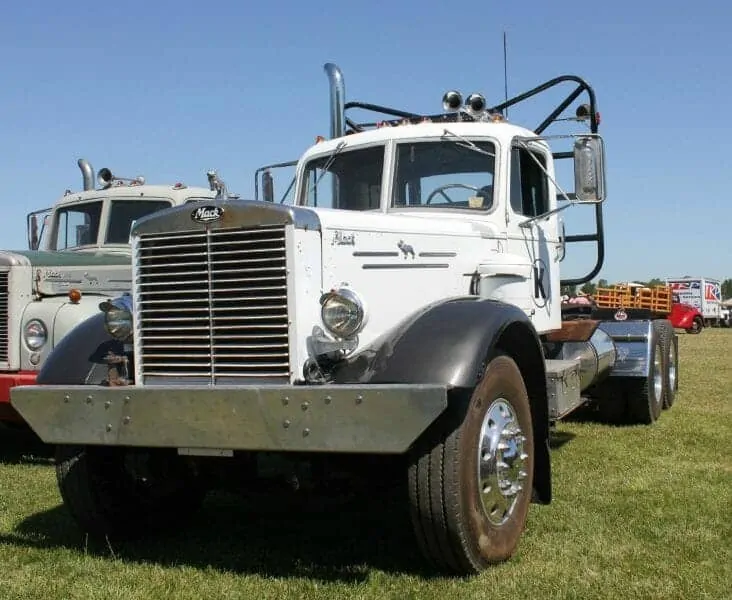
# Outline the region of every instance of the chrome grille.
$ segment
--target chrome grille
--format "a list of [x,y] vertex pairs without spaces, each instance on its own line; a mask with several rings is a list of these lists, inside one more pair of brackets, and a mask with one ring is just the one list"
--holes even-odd
[[8,363],[9,358],[9,271],[4,271],[0,273],[0,362]]
[[280,225],[245,229],[233,229],[141,235],[137,245],[136,301],[140,371],[144,377],[169,377],[202,378],[214,382],[223,378],[289,378],[288,323],[285,228]]

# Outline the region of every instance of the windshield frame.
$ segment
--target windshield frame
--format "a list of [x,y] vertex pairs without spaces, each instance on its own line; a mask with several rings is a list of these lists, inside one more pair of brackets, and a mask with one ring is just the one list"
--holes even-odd
[[[494,213],[503,199],[499,192],[501,188],[503,173],[502,164],[504,160],[503,153],[503,145],[499,139],[490,135],[457,135],[449,135],[422,137],[417,136],[398,138],[390,140],[391,147],[391,171],[389,195],[387,199],[387,212],[395,213],[432,211],[439,211],[464,215],[488,215]],[[393,205],[394,195],[393,191],[396,187],[399,167],[398,162],[400,145],[422,143],[426,144],[433,143],[454,144],[464,148],[469,152],[488,158],[484,149],[475,150],[466,145],[465,141],[475,144],[488,143],[493,144],[492,202],[490,208],[450,207],[448,203],[443,203],[432,205]]]
[[[391,189],[392,155],[393,149],[390,140],[379,140],[363,144],[351,145],[346,140],[342,140],[325,152],[310,155],[297,169],[296,175],[297,179],[296,205],[311,209],[340,210],[357,213],[366,213],[385,212],[385,198],[386,188]],[[316,206],[311,206],[308,202],[311,183],[307,175],[309,166],[312,162],[325,159],[326,163],[333,159],[337,161],[339,157],[351,152],[376,148],[383,148],[383,161],[380,180],[379,207],[362,210]],[[322,179],[317,185],[323,185]]]
[[[161,202],[167,202],[169,208],[176,205],[174,198],[163,196],[115,195],[103,195],[103,194],[62,204],[54,207],[51,219],[51,225],[47,245],[38,249],[53,252],[74,252],[102,248],[126,248],[130,244],[118,242],[107,244],[113,202],[120,201],[132,201],[136,203]],[[97,234],[93,242],[81,245],[74,245],[59,249],[60,220],[61,214],[65,212],[72,212],[81,208],[90,206],[101,203],[101,209]]]
[[141,198],[137,196],[134,197],[121,196],[117,197],[112,197],[108,198],[106,217],[103,222],[105,229],[102,241],[101,246],[106,247],[116,247],[129,245],[129,232],[137,219],[133,219],[130,223],[130,227],[128,231],[127,241],[123,242],[110,242],[109,239],[112,227],[112,217],[115,206],[115,202],[119,204],[132,202],[133,205],[140,205],[148,203],[166,203],[166,206],[147,213],[137,218],[139,219],[158,211],[167,209],[174,205],[172,199],[162,197],[158,198],[154,197],[147,197]]
[[[99,243],[100,233],[105,222],[105,202],[106,198],[97,196],[93,198],[84,198],[83,200],[66,203],[54,208],[52,219],[52,226],[48,240],[48,244],[44,250],[61,252],[74,251],[98,247]],[[68,213],[93,206],[94,205],[100,205],[99,218],[96,234],[94,241],[87,244],[79,245],[72,245],[60,248],[61,220],[62,213]]]
[[[396,213],[434,211],[453,214],[480,216],[493,215],[505,201],[505,194],[501,193],[504,183],[505,145],[501,139],[493,135],[485,134],[454,137],[446,135],[436,136],[413,136],[382,139],[360,144],[349,144],[345,137],[346,146],[338,151],[338,144],[334,144],[324,151],[311,154],[299,164],[296,170],[297,184],[295,205],[312,209],[335,210],[327,207],[313,207],[308,204],[308,191],[310,183],[307,179],[308,166],[315,160],[326,160],[335,153],[341,156],[346,153],[380,146],[384,148],[384,162],[381,178],[382,182],[378,209],[357,210],[349,210],[349,212],[382,213]],[[398,152],[400,144],[419,143],[449,143],[461,145],[466,140],[475,143],[489,143],[493,145],[494,154],[493,177],[493,201],[490,208],[449,207],[444,203],[431,206],[422,205],[402,206],[391,206],[398,173]],[[464,145],[467,151],[485,155]],[[339,143],[345,139],[341,138]]]

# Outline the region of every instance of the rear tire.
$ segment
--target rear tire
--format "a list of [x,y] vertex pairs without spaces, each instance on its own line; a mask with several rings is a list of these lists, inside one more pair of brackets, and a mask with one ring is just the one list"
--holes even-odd
[[662,408],[665,393],[666,371],[666,357],[664,350],[662,336],[662,325],[657,321],[653,321],[649,341],[650,349],[648,365],[648,373],[646,377],[641,379],[627,379],[626,390],[629,416],[632,423],[647,424],[652,424],[659,418]]
[[678,351],[675,338],[674,330],[670,322],[666,320],[659,321],[663,352],[666,359],[664,390],[662,408],[667,409],[673,406],[678,388]]
[[124,448],[89,446],[57,446],[56,469],[58,486],[67,509],[83,531],[94,535],[121,538],[134,538],[150,531],[181,525],[201,504],[206,493],[185,461],[173,451],[161,450],[138,451]]
[[524,528],[531,498],[535,456],[530,405],[524,381],[515,362],[508,356],[498,355],[489,362],[481,381],[465,403],[454,402],[446,415],[429,429],[410,452],[408,472],[410,512],[417,541],[425,557],[439,570],[462,574],[473,574],[481,571],[491,564],[507,560],[514,554]]

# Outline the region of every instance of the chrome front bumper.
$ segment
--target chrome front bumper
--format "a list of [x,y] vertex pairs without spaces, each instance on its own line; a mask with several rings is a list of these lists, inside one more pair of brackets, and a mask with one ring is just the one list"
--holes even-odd
[[95,445],[237,450],[377,453],[403,453],[447,407],[447,387],[438,385],[237,386],[203,387],[177,386],[129,387],[36,385],[16,387],[11,392],[11,403],[45,443]]

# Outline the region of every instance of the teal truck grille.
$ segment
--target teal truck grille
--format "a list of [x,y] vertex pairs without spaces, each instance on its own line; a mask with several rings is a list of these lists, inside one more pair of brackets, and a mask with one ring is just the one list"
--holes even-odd
[[228,379],[290,379],[285,228],[279,225],[253,228],[147,234],[139,237],[136,255],[135,305],[138,342],[138,369],[144,381],[153,378],[185,378],[213,383]]

